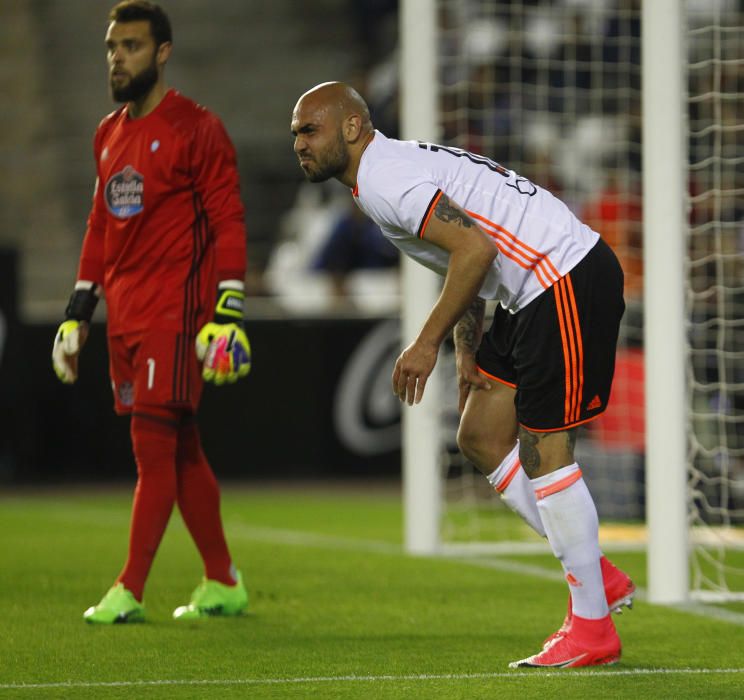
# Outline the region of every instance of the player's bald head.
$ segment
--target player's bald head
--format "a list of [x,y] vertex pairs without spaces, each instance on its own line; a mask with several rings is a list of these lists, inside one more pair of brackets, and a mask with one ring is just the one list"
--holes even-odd
[[321,182],[333,177],[350,186],[354,185],[359,162],[363,151],[373,136],[373,128],[367,104],[355,89],[341,82],[328,82],[317,85],[303,94],[297,102],[292,114],[291,131],[294,138],[294,149],[307,178],[312,182]]
[[293,116],[298,116],[302,113],[307,114],[322,115],[339,124],[352,115],[360,117],[363,134],[373,129],[368,106],[365,101],[355,89],[343,82],[326,82],[315,86],[303,94],[299,99],[294,109]]

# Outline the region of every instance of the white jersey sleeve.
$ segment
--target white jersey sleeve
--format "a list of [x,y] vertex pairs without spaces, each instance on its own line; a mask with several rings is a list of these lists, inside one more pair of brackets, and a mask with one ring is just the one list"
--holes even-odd
[[363,197],[357,197],[360,206],[378,225],[383,226],[390,231],[398,231],[402,234],[421,236],[427,214],[439,192],[439,187],[410,161],[400,160],[391,163],[382,163],[368,173],[371,186],[365,189]]
[[426,229],[440,196],[445,195],[467,213],[493,241],[499,251],[479,292],[481,298],[498,300],[503,307],[515,313],[567,274],[593,247],[599,236],[575,216],[563,202],[544,189],[488,158],[459,149],[418,142],[389,139],[377,131],[360,159],[354,196],[360,208],[379,225],[384,235],[404,253],[441,275],[446,275],[450,253],[426,240]]

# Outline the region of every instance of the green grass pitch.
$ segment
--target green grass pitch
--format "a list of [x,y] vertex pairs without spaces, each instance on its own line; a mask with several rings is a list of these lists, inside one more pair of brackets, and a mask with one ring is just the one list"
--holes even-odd
[[[612,667],[558,671],[508,670],[507,662],[536,652],[544,637],[561,623],[567,592],[550,555],[494,557],[476,562],[406,556],[401,549],[402,512],[395,489],[265,488],[224,484],[223,510],[230,547],[250,589],[250,612],[241,618],[179,623],[170,619],[173,608],[186,602],[201,575],[198,557],[177,512],[173,515],[145,592],[147,623],[94,628],[82,622],[82,611],[101,597],[122,566],[126,548],[131,494],[130,489],[70,489],[6,492],[0,499],[0,699],[5,698],[388,698],[440,699],[581,697],[586,698],[744,698],[744,614],[729,607],[730,621],[637,602],[633,610],[615,619],[625,647],[621,663]],[[611,556],[643,586],[646,580],[644,555],[625,551]],[[508,526],[516,515],[495,513]]]

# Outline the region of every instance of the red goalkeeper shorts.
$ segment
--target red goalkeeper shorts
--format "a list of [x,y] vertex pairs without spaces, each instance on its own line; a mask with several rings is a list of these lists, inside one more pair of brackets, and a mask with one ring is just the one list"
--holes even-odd
[[109,336],[108,340],[110,373],[114,398],[114,408],[117,414],[130,414],[133,406],[160,406],[189,409],[194,413],[200,400],[203,386],[201,375],[201,366],[196,357],[193,337],[173,331],[153,330],[132,334]]

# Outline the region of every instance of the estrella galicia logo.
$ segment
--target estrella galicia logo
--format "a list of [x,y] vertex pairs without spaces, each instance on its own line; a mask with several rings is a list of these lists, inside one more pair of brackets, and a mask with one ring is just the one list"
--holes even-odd
[[114,174],[108,181],[105,188],[105,198],[108,209],[116,218],[125,219],[137,215],[143,210],[144,179],[142,174],[138,173],[132,165],[127,165],[119,172]]

